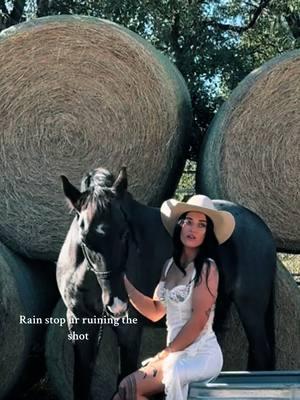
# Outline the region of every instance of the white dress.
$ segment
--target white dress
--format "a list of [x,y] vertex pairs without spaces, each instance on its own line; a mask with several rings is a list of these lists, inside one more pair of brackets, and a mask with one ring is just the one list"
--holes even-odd
[[[164,360],[163,371],[163,381],[165,388],[166,400],[186,400],[188,395],[188,384],[193,381],[209,381],[217,376],[221,371],[223,363],[223,358],[221,350],[212,327],[214,316],[215,304],[211,311],[207,322],[204,328],[194,342],[182,351],[170,353]],[[163,302],[166,308],[167,336],[167,345],[171,343],[191,317],[192,311],[192,293],[194,284],[193,278],[191,282],[185,285],[179,285],[169,290],[165,286],[164,280],[159,283],[158,292],[159,299]],[[173,262],[172,258],[166,268],[166,275]],[[194,268],[193,277],[195,277],[196,270]]]

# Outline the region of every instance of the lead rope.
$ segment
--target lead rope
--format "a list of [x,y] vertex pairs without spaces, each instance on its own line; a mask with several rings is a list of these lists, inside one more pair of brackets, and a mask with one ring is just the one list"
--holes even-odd
[[[96,354],[98,354],[98,352],[100,345],[103,335],[104,328],[102,322],[99,327],[98,335],[97,337],[97,341]],[[101,314],[101,318],[102,320],[105,315],[105,312],[104,307]]]
[[[102,272],[95,271],[93,264],[90,258],[86,249],[86,247],[82,242],[81,244],[81,248],[84,256],[88,264],[88,266],[87,270],[93,272],[96,276],[100,276],[101,279],[108,279],[108,278],[111,273],[110,271]],[[102,340],[103,334],[104,329],[103,324],[100,324],[97,337],[96,353],[98,354],[99,347]],[[106,313],[104,307],[104,305],[101,314],[101,319],[103,319]]]

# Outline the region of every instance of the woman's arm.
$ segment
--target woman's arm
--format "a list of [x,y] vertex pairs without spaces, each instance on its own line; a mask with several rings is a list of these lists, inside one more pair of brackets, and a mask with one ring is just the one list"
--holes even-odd
[[201,282],[193,289],[192,300],[192,315],[190,319],[181,330],[173,341],[169,345],[169,346],[160,353],[158,358],[165,358],[169,353],[183,350],[195,341],[203,329],[209,317],[212,307],[216,300],[218,288],[218,283],[219,279],[217,267],[212,261],[211,266],[209,270],[207,282],[206,279],[206,273],[207,265],[204,266],[201,278]]
[[[130,302],[136,309],[138,311],[147,318],[155,322],[161,319],[166,313],[165,307],[159,299],[158,294],[158,284],[154,292],[153,298],[146,296],[133,286],[131,282],[124,275],[124,282],[125,286]],[[163,273],[164,275],[165,266],[163,269]]]

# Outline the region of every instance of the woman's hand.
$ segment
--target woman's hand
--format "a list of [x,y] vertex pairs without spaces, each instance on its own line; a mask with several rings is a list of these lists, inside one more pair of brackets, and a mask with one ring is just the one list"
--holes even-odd
[[159,359],[157,360],[162,360],[166,358],[170,353],[170,351],[167,347],[166,349],[164,349],[155,356]]
[[162,351],[158,353],[152,358],[151,363],[154,362],[162,360],[166,358],[171,352],[169,348],[168,347],[162,350]]
[[143,367],[144,367],[148,365],[152,365],[150,364],[160,361],[164,359],[170,354],[170,350],[167,348],[158,353],[154,356],[145,360],[141,363]]

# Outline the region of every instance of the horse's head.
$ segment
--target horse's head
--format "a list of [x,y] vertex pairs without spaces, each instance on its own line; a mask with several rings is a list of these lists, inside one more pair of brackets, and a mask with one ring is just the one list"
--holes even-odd
[[75,188],[66,177],[62,176],[64,193],[71,208],[75,210],[77,225],[77,251],[81,258],[85,258],[86,265],[96,276],[102,291],[102,299],[105,310],[117,318],[126,314],[127,308],[127,297],[123,281],[123,275],[129,253],[130,227],[124,205],[126,197],[130,196],[127,191],[127,183],[126,168],[122,168],[116,180],[108,170],[98,168],[86,175],[81,182],[81,191]]

